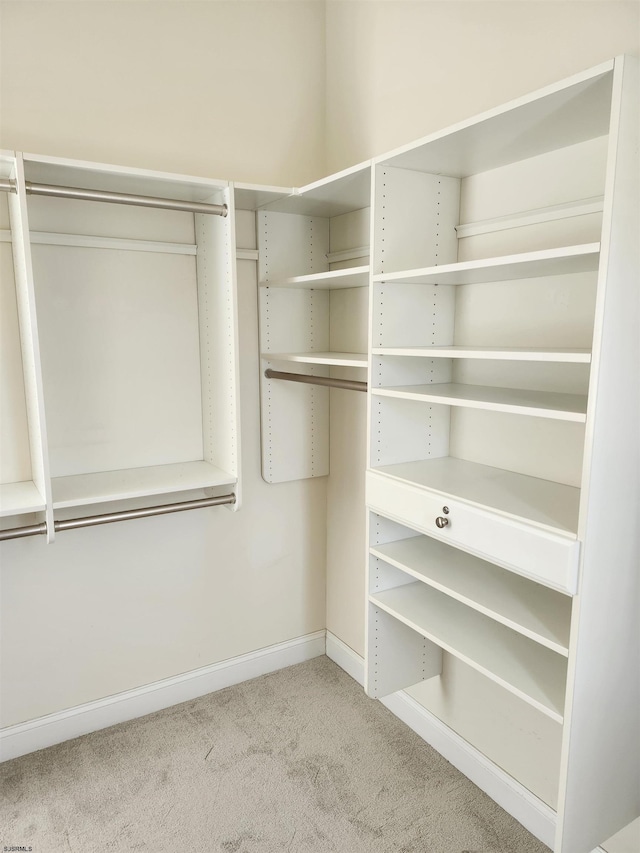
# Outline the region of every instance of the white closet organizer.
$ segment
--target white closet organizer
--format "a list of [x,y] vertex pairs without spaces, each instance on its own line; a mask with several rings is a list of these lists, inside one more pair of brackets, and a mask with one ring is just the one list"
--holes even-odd
[[639,815],[640,809],[638,746],[638,516],[638,383],[632,380],[638,367],[638,89],[636,60],[620,58],[378,159],[374,172],[370,422],[367,503],[370,510],[366,690],[376,698],[441,675],[443,653],[457,657],[563,726],[555,853],[587,853]]
[[[28,263],[22,290],[36,301],[38,317],[27,303],[21,313],[23,359],[34,374],[32,399],[43,404],[28,415],[46,462],[33,466],[39,448],[31,448],[33,476],[41,501],[34,492],[32,510],[46,508],[49,542],[56,527],[53,511],[179,494],[181,499],[211,499],[233,492],[233,509],[239,506],[239,475],[234,207],[228,182],[224,182],[24,154],[24,176],[17,175],[17,193],[8,193],[9,203],[22,213]],[[141,198],[134,204],[28,194],[32,185],[76,188],[88,193],[112,193],[206,205],[226,205],[226,215],[144,206]]]
[[259,329],[261,360],[262,474],[267,483],[322,476],[329,473],[329,389],[318,385],[285,380],[298,376],[329,377],[334,384],[364,390],[367,365],[367,321],[369,277],[369,223],[371,167],[366,163],[300,189],[290,196],[268,204],[258,211],[257,222],[259,257]]

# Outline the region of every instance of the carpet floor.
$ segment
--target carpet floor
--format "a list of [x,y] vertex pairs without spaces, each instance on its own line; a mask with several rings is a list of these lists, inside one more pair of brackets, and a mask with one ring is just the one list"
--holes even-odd
[[324,656],[138,719],[1,764],[0,849],[23,845],[35,853],[101,853],[126,851],[224,853],[549,853],[544,846],[383,706],[367,698],[358,684]]

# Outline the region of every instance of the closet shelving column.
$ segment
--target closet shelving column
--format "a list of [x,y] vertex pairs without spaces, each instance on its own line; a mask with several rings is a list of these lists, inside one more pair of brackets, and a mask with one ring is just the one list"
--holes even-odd
[[28,196],[30,235],[42,357],[42,368],[51,473],[52,509],[57,510],[180,493],[183,498],[234,492],[239,506],[239,455],[234,210],[228,182],[25,154],[25,181],[39,184],[228,206],[229,216],[66,198]]
[[261,357],[262,475],[270,483],[327,475],[329,471],[329,389],[265,376],[266,369],[289,373],[360,380],[366,379],[368,288],[370,276],[369,253],[369,224],[371,166],[365,163],[296,190],[288,197],[265,205],[258,213],[259,283],[259,330]]
[[[4,151],[0,156],[0,176],[14,187],[13,191],[0,192],[2,224],[0,248],[2,268],[2,376],[0,381],[8,404],[3,407],[0,500],[0,516],[5,518],[36,514],[37,519],[51,519],[51,498],[38,333],[37,328],[26,197],[21,156]],[[54,528],[49,524],[50,538]]]
[[[638,455],[637,390],[623,392],[621,376],[637,361],[638,267],[637,61],[622,57],[381,158],[375,163],[371,389],[367,502],[370,509],[366,680],[369,694],[380,697],[441,674],[443,652],[458,658],[564,727],[558,783],[556,853],[587,853],[638,815],[638,698],[637,573]],[[620,508],[614,537],[606,521],[607,507]],[[611,662],[629,680],[616,685]]]

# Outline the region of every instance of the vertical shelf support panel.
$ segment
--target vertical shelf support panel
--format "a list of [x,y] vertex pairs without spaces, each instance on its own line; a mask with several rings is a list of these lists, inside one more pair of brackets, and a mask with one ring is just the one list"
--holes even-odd
[[24,168],[21,155],[17,153],[15,178],[17,193],[8,193],[8,199],[11,227],[16,288],[29,433],[32,475],[33,482],[46,503],[45,518],[47,526],[47,542],[54,542],[53,507],[47,443],[47,437],[40,355],[30,243]]
[[441,673],[442,669],[442,649],[373,604],[369,604],[367,647],[368,662],[365,675],[366,679],[365,690],[370,698],[383,698],[397,691],[409,687]]
[[[329,389],[268,379],[264,375],[265,369],[276,364],[261,358],[261,405],[262,475],[266,482],[275,483],[327,475],[329,471]],[[325,351],[329,349],[329,291],[259,286],[259,327],[260,349],[262,353],[290,351]],[[326,255],[329,249],[329,219],[261,211],[258,216],[259,281],[266,282],[294,275],[305,275],[329,270]],[[322,366],[297,366],[297,372],[323,374]]]
[[602,243],[588,417],[579,537],[583,542],[578,594],[574,602],[566,710],[567,723],[563,740],[556,848],[557,852],[590,850],[633,820],[640,811],[640,733],[638,723],[640,700],[640,636],[639,632],[640,496],[638,443],[640,402],[636,373],[640,358],[637,329],[640,323],[638,285],[640,223],[639,219],[638,106],[640,99],[637,58],[615,59],[612,112],[605,194]]
[[209,203],[225,203],[228,207],[228,216],[221,217],[195,213],[195,227],[197,239],[197,259],[198,303],[202,392],[204,460],[236,477],[236,502],[229,507],[233,512],[240,508],[240,407],[238,390],[239,372],[239,357],[237,336],[238,318],[236,282],[235,217],[233,192],[227,188],[211,198]]

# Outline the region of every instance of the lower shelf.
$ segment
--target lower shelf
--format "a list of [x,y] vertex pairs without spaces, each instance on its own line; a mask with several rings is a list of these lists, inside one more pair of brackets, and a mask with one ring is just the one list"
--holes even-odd
[[373,556],[485,615],[563,656],[568,657],[571,602],[569,597],[427,536],[416,536],[402,540],[372,546],[369,553]]
[[188,462],[113,471],[99,472],[55,478],[52,480],[53,504],[54,508],[72,507],[100,503],[228,485],[233,486],[236,482],[236,478],[211,464],[203,461]]
[[32,481],[24,481],[5,484],[0,484],[0,517],[4,517],[41,511],[45,510],[45,501]]
[[567,662],[565,658],[420,582],[414,582],[369,596],[370,603],[485,675],[556,721],[563,722]]

